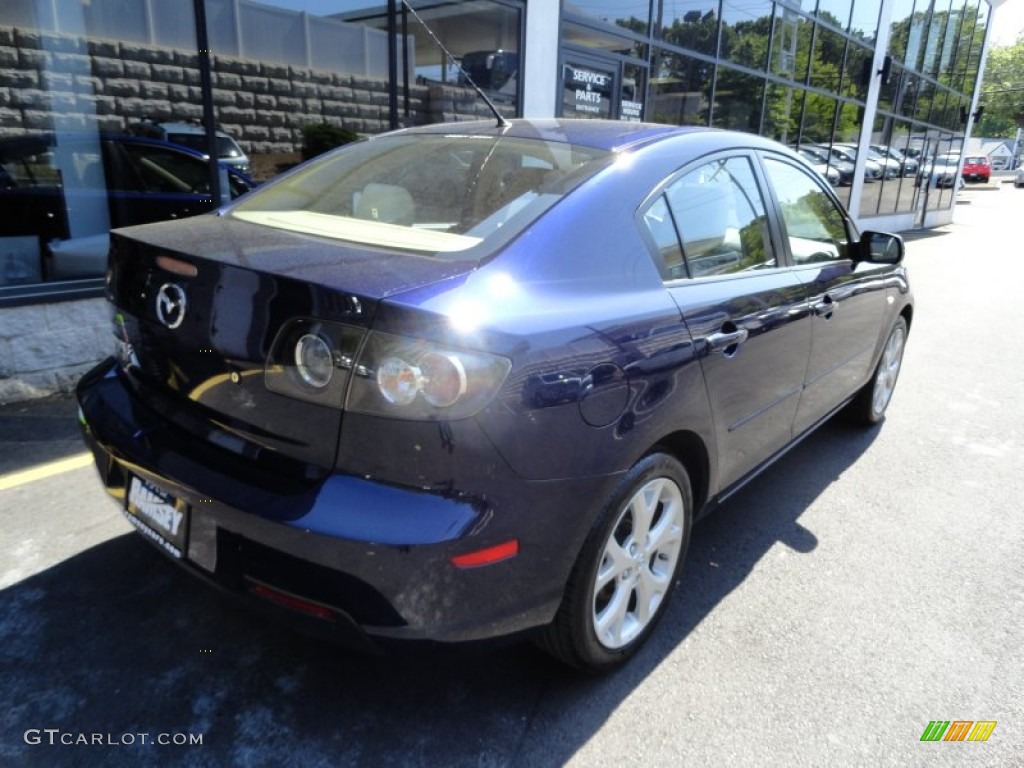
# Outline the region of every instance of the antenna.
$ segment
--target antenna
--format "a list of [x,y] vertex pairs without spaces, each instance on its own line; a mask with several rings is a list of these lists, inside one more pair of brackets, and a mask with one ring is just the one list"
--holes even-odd
[[473,80],[460,63],[439,39],[411,5],[408,0],[402,0],[402,4],[413,16],[424,29],[432,40],[442,51],[451,63],[455,65],[480,98],[484,101],[496,119],[498,128],[506,128],[509,124],[486,94]]

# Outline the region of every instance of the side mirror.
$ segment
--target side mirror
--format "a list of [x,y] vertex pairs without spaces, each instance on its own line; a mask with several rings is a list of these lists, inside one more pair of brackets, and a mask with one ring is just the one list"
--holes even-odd
[[905,252],[905,248],[902,238],[894,234],[869,231],[863,234],[859,243],[859,252],[857,260],[869,263],[895,265],[902,262]]

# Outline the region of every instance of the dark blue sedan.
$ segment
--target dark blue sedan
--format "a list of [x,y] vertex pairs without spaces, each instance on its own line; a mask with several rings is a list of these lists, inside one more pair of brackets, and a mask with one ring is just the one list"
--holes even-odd
[[[211,196],[208,157],[199,151],[163,141],[125,135],[66,132],[49,132],[0,140],[0,208],[5,212],[0,221],[0,237],[30,242],[34,256],[31,271],[35,279],[66,279],[103,276],[109,245],[109,230],[118,227],[184,218],[215,209],[221,202]],[[222,194],[225,200],[236,198],[254,186],[250,178],[222,163]]]
[[142,534],[190,570],[304,626],[315,625],[370,646],[384,638],[467,641],[533,630],[548,650],[578,668],[608,669],[628,658],[653,631],[681,570],[693,523],[840,409],[867,426],[882,420],[893,393],[913,312],[899,237],[858,231],[826,183],[803,159],[776,143],[748,134],[625,122],[527,120],[430,126],[376,137],[321,157],[260,188],[216,215],[121,230],[113,236],[109,286],[117,354],[84,377],[78,390],[85,434],[108,490]]

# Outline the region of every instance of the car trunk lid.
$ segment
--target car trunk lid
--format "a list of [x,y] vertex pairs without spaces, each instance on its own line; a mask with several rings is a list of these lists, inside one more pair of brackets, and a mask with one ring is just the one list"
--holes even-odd
[[132,387],[168,421],[204,440],[252,460],[268,470],[313,478],[324,475],[334,464],[348,374],[342,365],[333,370],[331,387],[313,397],[304,396],[300,384],[289,384],[282,371],[295,359],[290,334],[294,327],[334,329],[324,334],[339,346],[335,359],[353,359],[383,296],[449,278],[476,266],[466,262],[432,261],[426,257],[358,248],[208,215],[189,221],[118,230],[112,238],[109,296],[116,306],[115,325],[122,367]]

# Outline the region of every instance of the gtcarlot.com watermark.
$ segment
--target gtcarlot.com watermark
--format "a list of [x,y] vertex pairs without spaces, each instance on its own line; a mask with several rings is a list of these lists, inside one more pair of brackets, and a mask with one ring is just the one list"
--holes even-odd
[[184,733],[158,733],[140,732],[106,733],[65,731],[58,728],[43,728],[41,729],[27,729],[23,735],[24,742],[29,745],[70,746],[128,746],[147,745],[170,746],[202,746],[204,734]]

